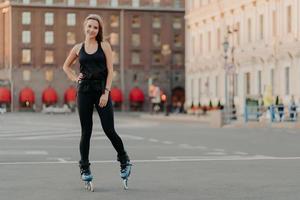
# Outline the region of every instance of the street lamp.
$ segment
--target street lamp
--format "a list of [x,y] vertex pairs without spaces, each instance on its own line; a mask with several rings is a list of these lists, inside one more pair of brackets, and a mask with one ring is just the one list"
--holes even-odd
[[228,118],[229,112],[228,114],[229,110],[228,93],[228,66],[227,61],[228,57],[227,54],[229,47],[228,37],[225,37],[225,39],[223,43],[224,55],[224,61],[225,59],[224,68],[225,74],[224,72],[225,78],[225,84],[224,82],[225,89],[224,91],[225,95],[224,112],[224,122],[227,124],[230,118]]
[[[171,105],[172,86],[173,88],[172,83],[172,68],[171,64],[168,59],[168,61],[165,63],[168,65],[168,69],[166,69],[170,72],[168,72],[169,80],[169,98],[166,99],[165,104],[166,105],[165,108],[166,115],[168,115],[169,114],[168,109],[168,103],[169,101]],[[164,56],[165,60],[167,56],[168,57],[172,52],[170,48],[170,45],[168,44],[163,44],[161,50],[161,54]]]

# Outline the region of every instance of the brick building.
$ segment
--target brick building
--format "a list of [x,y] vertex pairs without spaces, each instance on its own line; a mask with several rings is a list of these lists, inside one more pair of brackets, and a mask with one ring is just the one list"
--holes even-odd
[[[13,110],[32,109],[41,110],[43,103],[55,103],[60,106],[66,101],[66,90],[71,86],[76,86],[68,80],[62,69],[63,63],[70,50],[75,44],[84,40],[83,21],[87,15],[93,13],[101,15],[104,19],[105,25],[105,36],[112,46],[114,59],[114,76],[113,85],[115,89],[122,92],[123,109],[128,110],[133,100],[129,98],[130,93],[135,91],[142,92],[144,96],[143,108],[147,110],[148,98],[148,85],[155,79],[164,92],[170,97],[172,93],[178,97],[173,97],[173,101],[184,101],[184,94],[184,34],[184,0],[66,0],[15,0],[7,1],[1,0],[0,6],[0,86],[10,90]],[[78,61],[74,66],[74,70],[78,71],[79,67]],[[2,104],[7,102],[2,100]]]

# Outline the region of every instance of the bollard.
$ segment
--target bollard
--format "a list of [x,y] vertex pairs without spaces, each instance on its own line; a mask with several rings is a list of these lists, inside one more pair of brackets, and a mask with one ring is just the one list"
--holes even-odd
[[224,115],[222,111],[223,110],[213,110],[215,111],[211,111],[210,123],[210,127],[215,128],[219,128],[223,127],[224,123]]

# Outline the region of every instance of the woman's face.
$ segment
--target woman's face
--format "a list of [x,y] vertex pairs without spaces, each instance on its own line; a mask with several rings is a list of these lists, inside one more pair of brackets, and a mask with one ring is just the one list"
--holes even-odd
[[86,37],[91,38],[96,38],[97,35],[99,31],[99,25],[98,21],[93,19],[89,19],[89,21],[88,19],[85,27],[85,31]]

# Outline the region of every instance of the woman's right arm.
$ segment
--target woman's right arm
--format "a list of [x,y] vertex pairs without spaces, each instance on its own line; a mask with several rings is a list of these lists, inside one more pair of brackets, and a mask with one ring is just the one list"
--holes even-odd
[[64,63],[63,68],[64,71],[70,80],[74,82],[78,82],[82,77],[82,73],[81,75],[80,73],[78,77],[73,70],[71,68],[72,65],[77,58],[79,56],[77,55],[79,48],[80,50],[80,44],[78,44],[74,46],[70,52]]

